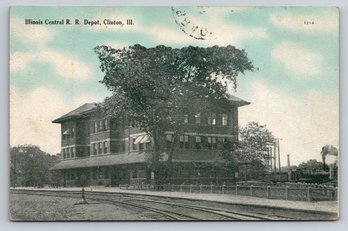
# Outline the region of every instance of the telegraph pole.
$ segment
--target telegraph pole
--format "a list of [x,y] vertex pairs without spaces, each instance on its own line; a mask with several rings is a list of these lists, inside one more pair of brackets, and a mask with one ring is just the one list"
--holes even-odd
[[273,154],[274,156],[274,160],[273,158],[274,163],[273,164],[274,168],[274,172],[276,172],[277,168],[276,170],[276,141],[275,141],[273,146],[274,150]]
[[281,172],[281,168],[280,155],[280,143],[279,145],[280,141],[279,143],[279,138],[277,138],[277,142],[278,152],[278,160],[279,172]]

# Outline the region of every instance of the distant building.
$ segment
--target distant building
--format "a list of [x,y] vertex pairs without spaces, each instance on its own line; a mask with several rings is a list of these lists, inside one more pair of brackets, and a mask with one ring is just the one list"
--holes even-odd
[[[115,186],[122,184],[150,183],[154,175],[148,167],[147,161],[148,155],[151,151],[153,142],[150,136],[137,128],[131,127],[122,119],[105,116],[98,108],[96,103],[87,103],[74,110],[54,120],[53,123],[61,123],[61,161],[50,170],[58,170],[63,172],[65,186],[81,185],[81,179],[86,179],[88,185],[100,185]],[[172,162],[178,166],[178,170],[172,176],[167,176],[166,181],[176,183],[230,181],[234,179],[234,173],[228,174],[213,167],[217,161],[224,140],[238,139],[238,107],[250,104],[250,103],[231,95],[228,99],[217,102],[214,111],[200,111],[182,115],[185,127],[184,132],[180,134],[174,146]],[[173,141],[173,131],[167,131],[165,139],[166,143],[162,145],[164,148],[160,159],[165,162]]]

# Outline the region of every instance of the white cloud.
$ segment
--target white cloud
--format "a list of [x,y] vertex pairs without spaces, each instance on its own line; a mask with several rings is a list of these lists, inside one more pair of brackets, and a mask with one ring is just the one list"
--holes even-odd
[[17,40],[22,43],[32,45],[42,45],[49,41],[53,39],[54,36],[54,32],[47,27],[43,25],[37,25],[25,24],[25,20],[23,19],[15,18],[10,20],[10,35]]
[[271,87],[260,81],[256,81],[251,86],[250,92],[251,96],[245,99],[252,103],[247,106],[240,108],[240,125],[243,126],[249,121],[257,121],[266,125],[277,137],[281,138],[280,147],[282,156],[281,159],[283,165],[286,165],[286,155],[290,153],[291,164],[297,164],[310,159],[314,159],[321,160],[320,152],[322,147],[327,144],[331,144],[338,147],[339,141],[339,109],[338,92],[324,93],[317,91],[313,91],[306,95],[298,95],[294,93],[287,93]]
[[63,95],[56,91],[55,90],[41,87],[31,91],[29,95],[25,96],[20,94],[12,89],[10,89],[10,145],[15,146],[21,144],[30,144],[39,145],[41,149],[52,154],[60,152],[60,124],[53,124],[51,121],[76,108],[87,102],[95,102],[96,98],[92,96],[82,96],[67,102],[62,102]]
[[303,47],[295,43],[291,42],[283,42],[274,48],[271,53],[272,58],[273,58],[285,66],[289,71],[293,73],[295,78],[300,78],[304,77],[313,76],[320,74],[322,66],[322,58],[320,54],[310,51]]
[[265,29],[261,28],[253,28],[247,29],[230,24],[223,27],[210,24],[212,25],[206,28],[213,34],[205,36],[202,36],[203,40],[197,39],[200,35],[196,33],[191,33],[190,28],[185,28],[185,32],[178,27],[177,29],[172,29],[164,27],[155,27],[146,31],[157,43],[166,44],[178,44],[182,43],[189,44],[195,44],[201,46],[207,46],[218,45],[222,46],[229,45],[234,45],[238,42],[242,40],[256,38],[260,38],[265,39],[269,37]]
[[[183,10],[187,11],[186,22],[184,17],[173,18],[174,27],[157,26],[149,28],[142,26],[136,30],[151,37],[154,42],[166,45],[178,44],[203,46],[203,47],[215,45],[225,46],[226,45],[234,45],[242,40],[253,39],[268,39],[269,37],[267,30],[262,27],[245,27],[227,21],[224,17],[232,12],[238,12],[245,11],[247,8],[239,7],[200,7],[187,9],[185,6]],[[199,11],[204,11],[203,14],[196,13]],[[182,23],[187,23],[187,25],[183,27]]]
[[[273,14],[271,17],[271,22],[277,26],[287,29],[291,31],[302,33],[327,32],[338,32],[339,27],[338,22],[338,11],[336,11],[336,14],[307,14],[303,15],[287,14]],[[309,22],[306,25],[305,22]]]
[[36,51],[24,52],[16,52],[10,56],[10,67],[11,73],[13,72],[27,70],[33,62],[46,63],[52,64],[53,67],[57,74],[62,77],[81,80],[90,78],[90,70],[89,66],[76,58],[68,54],[53,50],[34,50]]

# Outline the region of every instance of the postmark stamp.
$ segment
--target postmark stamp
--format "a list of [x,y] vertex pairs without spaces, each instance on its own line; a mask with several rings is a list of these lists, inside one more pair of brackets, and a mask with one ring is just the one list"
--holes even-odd
[[201,21],[199,16],[201,16],[207,14],[207,13],[206,9],[209,7],[195,7],[191,8],[177,7],[172,7],[172,12],[175,22],[184,33],[193,38],[200,40],[206,40],[211,38],[214,34],[212,30],[205,24],[204,25],[204,21]]

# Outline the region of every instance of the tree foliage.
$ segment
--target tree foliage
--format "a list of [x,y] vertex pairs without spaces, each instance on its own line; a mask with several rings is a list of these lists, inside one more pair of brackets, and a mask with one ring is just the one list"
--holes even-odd
[[320,171],[324,170],[323,169],[323,162],[318,161],[315,159],[311,159],[305,162],[303,162],[297,166],[301,169],[304,169],[310,172],[314,173]]
[[186,110],[195,111],[208,104],[214,105],[213,101],[228,98],[227,84],[232,84],[236,88],[238,75],[255,69],[244,50],[240,50],[232,46],[221,47],[217,46],[203,48],[190,46],[179,49],[161,45],[153,48],[148,48],[138,45],[117,49],[102,45],[94,48],[100,60],[100,67],[105,75],[101,82],[114,94],[105,100],[102,108],[106,114],[118,117],[123,117],[131,125],[139,128],[150,134],[154,140],[154,155],[152,159],[156,161],[159,157],[164,130],[171,130],[178,131],[183,121],[182,117]]
[[51,184],[59,182],[60,177],[56,175],[57,174],[48,170],[59,161],[59,157],[55,155],[51,155],[40,150],[39,146],[31,145],[18,145],[10,148],[10,174],[11,186],[42,186],[46,184]]
[[266,158],[268,158],[268,151],[271,145],[274,145],[275,139],[271,131],[269,131],[266,125],[262,125],[257,122],[254,121],[250,122],[244,127],[240,130],[240,160],[246,160],[250,161],[255,160],[259,160],[263,161]]
[[242,127],[239,131],[240,140],[237,143],[236,141],[226,142],[222,151],[221,157],[226,161],[227,165],[235,169],[239,166],[240,177],[244,179],[260,179],[264,176],[265,172],[265,166],[264,162],[269,158],[268,153],[269,147],[275,143],[275,139],[271,131],[268,130],[266,125],[262,125],[257,122],[252,121],[248,123],[245,127]]

